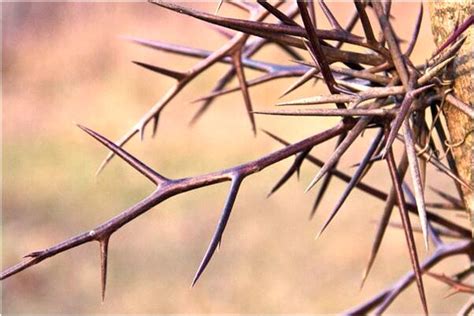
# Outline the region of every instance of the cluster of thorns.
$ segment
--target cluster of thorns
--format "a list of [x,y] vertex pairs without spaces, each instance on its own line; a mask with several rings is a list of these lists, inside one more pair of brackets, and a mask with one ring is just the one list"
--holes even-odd
[[[470,263],[474,261],[474,245],[470,230],[428,209],[433,208],[462,211],[467,209],[461,199],[433,189],[446,202],[430,203],[425,201],[426,170],[428,163],[453,180],[459,193],[473,188],[457,176],[456,166],[450,149],[451,144],[443,119],[442,108],[446,100],[472,118],[474,114],[472,108],[455,97],[443,75],[452,62],[465,40],[463,33],[473,22],[473,16],[462,22],[422,66],[413,64],[410,57],[418,37],[423,14],[422,4],[405,52],[400,49],[400,40],[393,30],[390,1],[354,1],[355,13],[345,27],[339,23],[323,0],[317,1],[332,28],[328,30],[318,29],[314,3],[310,1],[296,1],[283,10],[284,1],[269,2],[225,1],[249,14],[249,19],[227,18],[194,10],[171,3],[152,0],[155,5],[211,23],[229,40],[217,50],[211,51],[156,41],[130,38],[133,42],[153,49],[200,59],[198,63],[185,72],[137,62],[140,66],[157,73],[174,78],[178,82],[140,120],[124,137],[115,143],[83,126],[78,126],[112,151],[100,167],[99,172],[115,155],[120,157],[156,185],[156,189],[146,198],[98,226],[46,249],[28,254],[23,261],[1,272],[1,279],[5,279],[50,257],[89,242],[99,241],[101,257],[102,299],[105,294],[108,246],[110,238],[114,232],[166,199],[184,192],[226,181],[230,181],[230,189],[214,234],[193,280],[193,286],[207,266],[220,242],[242,182],[245,178],[291,156],[295,158],[289,169],[270,191],[275,192],[291,177],[299,172],[301,165],[307,161],[321,168],[306,190],[322,182],[310,215],[313,216],[333,176],[349,183],[322,228],[319,234],[328,226],[355,187],[385,203],[362,282],[366,279],[377,255],[394,207],[398,207],[405,236],[413,269],[393,284],[366,302],[345,312],[347,314],[382,313],[405,288],[415,281],[424,311],[428,313],[422,275],[426,274],[448,285],[454,293],[474,293],[474,287],[465,282],[473,273],[472,265],[452,276],[430,272],[431,268],[444,259],[459,255],[467,256]],[[269,132],[264,132],[285,146],[281,149],[248,163],[203,175],[172,180],[156,172],[121,147],[138,134],[143,138],[145,128],[150,124],[155,135],[161,111],[194,79],[216,63],[230,64],[230,69],[219,80],[210,94],[199,99],[203,104],[192,120],[199,118],[219,96],[240,90],[254,133],[256,132],[255,115],[317,116],[339,116],[342,120],[333,127],[291,144]],[[248,88],[282,78],[299,78],[283,94],[288,94],[310,80],[322,80],[330,93],[281,103],[278,110],[263,112],[253,111]],[[338,160],[366,129],[375,129],[376,133],[352,176],[337,169]],[[362,181],[364,176],[380,160],[387,164],[392,183],[388,194]],[[274,44],[295,60],[293,64],[285,65],[253,59],[253,55],[267,44]],[[322,161],[309,153],[315,146],[337,137],[337,146],[328,160]],[[413,235],[416,231],[423,234],[426,249],[431,241],[435,249],[428,258],[420,263]],[[403,153],[397,164],[392,148],[396,139],[404,145]],[[459,313],[466,314],[473,310],[474,299],[470,298]],[[373,10],[381,31],[376,32],[367,10]],[[251,80],[246,79],[245,69],[257,70],[261,75]],[[342,49],[346,43],[366,49],[363,53]],[[409,212],[418,216],[420,228],[411,226]],[[365,36],[355,35],[352,30],[359,21]],[[403,179],[409,168],[413,193]],[[236,76],[239,87],[227,87]],[[277,23],[263,22],[271,16],[277,19]],[[335,108],[320,108],[321,104],[335,104]],[[303,53],[311,58],[305,61]]]

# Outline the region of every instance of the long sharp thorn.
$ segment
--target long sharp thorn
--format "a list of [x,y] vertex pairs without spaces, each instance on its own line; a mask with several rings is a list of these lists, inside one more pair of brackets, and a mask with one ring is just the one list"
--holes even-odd
[[346,187],[343,193],[337,202],[330,215],[327,219],[318,233],[316,239],[318,239],[336,215],[359,180],[362,174],[368,165],[373,154],[377,148],[383,136],[383,130],[380,130],[377,134],[366,153],[357,169]]
[[[414,242],[413,232],[410,221],[401,185],[401,179],[396,166],[392,150],[390,149],[387,155],[387,160],[392,180],[396,193],[401,217],[407,243],[409,250],[410,257],[414,271],[417,285],[421,301],[425,315],[428,315],[428,311],[425,292],[422,279],[422,273],[418,259],[415,241]],[[379,311],[383,311],[389,302],[385,302],[385,304],[380,307]]]
[[241,53],[239,52],[233,55],[234,66],[236,71],[237,77],[239,81],[240,88],[242,92],[245,104],[254,135],[257,133],[255,119],[253,112],[251,100],[246,80],[244,71],[241,60]]
[[338,22],[337,20],[332,13],[323,0],[319,0],[318,2],[321,8],[327,19],[330,23],[333,28],[337,30],[344,31],[344,30]]
[[[267,23],[256,21],[246,20],[231,18],[226,18],[209,14],[177,5],[173,3],[159,0],[152,0],[150,2],[164,8],[202,20],[211,23],[219,25],[249,34],[270,38],[274,34],[278,39],[280,35],[289,36],[306,37],[307,34],[304,28],[297,26]],[[316,34],[328,40],[343,40],[349,42],[361,44],[361,37],[351,34],[342,34],[336,31],[315,30]]]
[[[325,176],[322,183],[320,188],[317,194],[314,202],[309,216],[309,220],[311,220],[314,216],[328,188],[332,178],[332,173],[328,172]],[[336,145],[336,149],[337,148],[347,135],[346,133],[339,135]],[[334,167],[335,168],[337,168],[337,161]],[[316,239],[320,236],[318,234],[318,236]]]
[[[395,189],[393,185],[386,199],[384,209],[379,223],[374,241],[371,250],[366,268],[363,273],[360,288],[362,289],[365,283],[372,268],[379,251],[386,229],[388,226],[393,209],[396,203],[396,196]],[[399,164],[398,171],[400,178],[403,178],[407,170],[408,166],[408,158],[406,153],[404,153]]]
[[109,239],[109,235],[99,241],[100,245],[101,270],[101,297],[103,303],[105,299],[107,275],[108,251]]
[[392,61],[399,76],[404,86],[408,89],[409,75],[405,60],[400,50],[399,42],[393,30],[391,22],[390,23],[389,18],[384,12],[382,3],[374,1],[372,5],[375,11],[385,38],[387,42]]
[[404,55],[408,57],[410,56],[413,51],[414,48],[418,38],[421,27],[421,25],[423,18],[423,4],[424,3],[420,2],[420,8],[417,17],[414,30],[412,36],[412,37],[408,45],[408,47]]
[[[312,206],[309,217],[309,221],[313,219],[320,204],[331,181],[331,177],[332,178],[328,172],[323,180],[320,187]],[[317,239],[319,236],[315,238]]]
[[194,286],[207,266],[220,242],[224,231],[228,221],[231,214],[232,208],[236,198],[242,179],[238,177],[234,177],[232,181],[231,187],[224,207],[219,221],[216,230],[214,234],[203,258],[196,273],[192,282],[192,287]]
[[[335,86],[336,84],[325,55],[322,50],[320,43],[310,16],[308,12],[307,1],[298,1],[297,3],[300,10],[300,13],[307,33],[310,46],[308,50],[314,59],[315,63],[318,64],[325,81],[325,83],[331,93],[337,93]],[[344,108],[345,106],[342,104],[336,104],[340,107]]]
[[474,23],[474,15],[471,14],[458,28],[456,28],[440,47],[437,49],[433,55],[434,56],[438,55],[441,52],[453,42],[469,27]]
[[289,87],[281,94],[279,98],[283,98],[285,96],[289,94],[298,88],[302,86],[302,85],[310,80],[318,73],[319,73],[319,66],[318,68],[314,68],[310,69],[302,76]]
[[416,203],[421,226],[423,232],[425,247],[428,251],[429,244],[428,243],[428,223],[426,213],[426,209],[422,181],[418,161],[417,153],[416,153],[414,141],[411,129],[409,125],[408,119],[405,119],[403,123],[403,130],[405,142],[405,145],[408,157],[409,165],[413,183]]
[[86,127],[78,124],[77,126],[112,151],[112,152],[120,157],[131,166],[146,177],[151,181],[157,185],[162,182],[168,180],[160,175],[149,167],[133,156],[126,151],[109,140],[101,135]]
[[170,69],[163,68],[158,66],[152,65],[146,63],[135,61],[131,61],[135,64],[151,71],[171,77],[179,81],[184,79],[186,76],[186,74],[182,72],[175,71]]
[[281,11],[265,0],[257,0],[258,4],[259,4],[277,18],[282,22],[285,24],[294,26],[298,26],[298,24]]
[[347,134],[347,136],[336,149],[331,156],[319,171],[308,186],[305,191],[306,193],[331,169],[360,134],[366,127],[369,124],[370,120],[365,117],[361,118],[356,124]]
[[363,3],[359,0],[354,0],[354,5],[356,6],[357,12],[361,21],[362,26],[368,43],[377,43],[377,41],[374,35],[373,30],[366,12],[365,8],[365,4]]

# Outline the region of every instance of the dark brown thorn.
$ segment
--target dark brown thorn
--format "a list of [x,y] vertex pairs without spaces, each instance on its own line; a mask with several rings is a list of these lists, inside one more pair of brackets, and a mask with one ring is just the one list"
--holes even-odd
[[[273,187],[269,193],[268,192],[267,198],[269,197],[285,184],[293,174],[298,173],[301,166],[307,155],[308,155],[312,148],[309,148],[297,154],[291,166],[290,167],[280,179]],[[271,137],[274,137],[274,135],[266,131],[264,131],[265,133]]]
[[402,82],[406,89],[408,89],[409,76],[405,61],[400,49],[398,40],[397,39],[387,15],[384,12],[383,8],[382,3],[376,1],[372,3],[372,7],[373,6],[379,21],[386,41],[387,41],[390,54],[392,58],[392,61],[399,76]]
[[[351,17],[348,22],[345,28],[345,31],[349,33],[352,32],[353,29],[357,23],[358,19],[359,21],[359,16],[357,10]],[[337,48],[341,48],[345,42],[339,41],[335,47]]]
[[307,70],[305,74],[302,76],[289,87],[283,92],[279,98],[282,98],[295,90],[300,87],[305,83],[312,79],[316,74],[320,72],[319,67],[318,68],[314,68]]
[[361,178],[364,171],[370,162],[370,159],[377,148],[382,139],[383,135],[383,130],[380,130],[375,137],[372,142],[357,169],[346,187],[343,193],[337,202],[331,213],[315,238],[318,239],[336,215],[357,183]]
[[319,189],[312,205],[308,219],[311,220],[313,219],[317,211],[328,188],[332,178],[330,175],[332,173],[328,173],[324,178]]
[[109,240],[110,236],[105,236],[99,240],[100,247],[101,269],[101,294],[102,302],[104,302],[105,298],[106,289],[107,275],[108,252],[108,250]]
[[[304,28],[288,25],[268,23],[230,18],[225,18],[187,8],[176,4],[159,0],[153,0],[150,2],[161,7],[175,11],[179,13],[188,15],[207,22],[212,23],[243,32],[247,34],[265,37],[271,37],[275,36],[280,39],[284,38],[288,40],[290,36],[305,37],[308,36]],[[363,45],[359,36],[339,32],[330,30],[317,30],[316,34],[324,39],[342,41],[359,45]]]
[[371,120],[366,117],[362,117],[356,124],[348,133],[347,136],[336,149],[331,156],[322,167],[313,179],[304,192],[307,192],[332,168],[345,152],[352,144],[355,140],[366,127]]
[[[398,202],[400,214],[403,226],[411,260],[421,301],[425,315],[428,315],[428,311],[422,277],[422,271],[421,271],[412,230],[410,220],[408,214],[401,184],[402,180],[398,172],[393,155],[392,149],[390,148],[387,154],[387,161]],[[383,312],[387,306],[387,301],[385,301],[383,305],[378,308],[377,312]]]
[[[306,41],[304,42],[307,49],[314,61],[319,67],[319,69],[329,90],[331,94],[337,93],[336,84],[328,62],[325,55],[322,50],[321,45],[317,36],[314,28],[310,20],[307,9],[306,2],[298,2],[298,7],[299,5],[301,15],[307,31],[310,45],[307,45]],[[341,103],[337,103],[337,108],[345,108],[345,105]]]
[[159,115],[160,117],[159,113],[157,114],[153,117],[152,133],[152,137],[153,139],[156,135],[157,130],[159,121]]
[[207,266],[211,259],[217,247],[220,242],[231,213],[240,185],[243,179],[239,176],[234,176],[232,180],[231,187],[220,218],[218,223],[214,234],[203,258],[192,282],[192,287],[194,286]]
[[472,25],[474,22],[474,15],[471,14],[467,19],[448,36],[443,44],[439,46],[439,48],[434,52],[433,57],[439,54],[440,53],[447,47],[452,43],[462,34],[466,31],[468,27]]
[[123,149],[101,135],[95,132],[88,128],[78,124],[77,126],[112,151],[112,152],[120,157],[131,166],[151,181],[157,185],[158,185],[168,180],[146,165]]
[[[309,219],[310,220],[314,217],[317,210],[322,200],[326,193],[332,178],[333,174],[329,172],[325,176],[318,191],[312,207],[310,212]],[[339,136],[336,144],[336,148],[339,146],[342,141],[346,138],[347,134],[345,133]],[[333,168],[337,168],[337,164],[338,162],[337,161]]]
[[368,43],[378,44],[378,43],[374,35],[372,27],[368,16],[365,10],[365,4],[361,2],[363,1],[358,0],[354,0],[354,4],[357,10],[359,18],[360,18],[363,29]]
[[424,197],[424,191],[419,167],[417,154],[415,149],[415,145],[413,135],[407,118],[403,123],[403,133],[405,142],[405,146],[408,157],[410,172],[412,179],[413,184],[416,203],[421,226],[423,232],[425,247],[427,250],[429,246],[428,241],[428,223],[426,213],[426,209]]
[[420,2],[420,6],[412,36],[409,43],[406,51],[404,55],[408,57],[412,54],[414,48],[418,38],[421,27],[421,25],[423,18],[423,4],[424,3]]
[[131,61],[135,64],[144,68],[160,74],[162,74],[166,76],[171,77],[179,81],[183,80],[187,75],[184,73],[164,68],[144,63],[136,61]]
[[333,28],[333,29],[345,32],[345,31],[338,22],[337,20],[332,13],[323,0],[319,0],[318,2],[321,8],[327,19]]
[[[307,1],[299,1],[297,2],[300,12],[307,34],[310,45],[308,50],[314,59],[315,63],[319,66],[321,73],[323,76],[330,92],[335,93],[337,92],[335,88],[336,84],[328,63],[324,54],[322,50],[320,42],[315,30],[314,26],[309,15],[307,5]],[[338,107],[342,106],[339,103]]]
[[[384,209],[379,223],[377,229],[370,253],[367,265],[363,273],[360,288],[362,289],[367,279],[372,268],[379,251],[384,235],[389,223],[393,208],[396,204],[396,195],[395,188],[392,186],[388,195],[386,196]],[[399,164],[398,169],[398,173],[401,179],[404,177],[408,167],[408,158],[406,153],[404,153]]]
[[283,23],[287,25],[298,26],[298,24],[281,11],[265,0],[257,0],[258,4],[259,4],[277,18]]
[[249,93],[244,71],[241,60],[241,55],[240,51],[233,54],[232,59],[233,57],[234,67],[239,81],[239,85],[243,95],[244,101],[252,128],[254,135],[256,135],[256,126],[255,119],[253,113],[252,105]]

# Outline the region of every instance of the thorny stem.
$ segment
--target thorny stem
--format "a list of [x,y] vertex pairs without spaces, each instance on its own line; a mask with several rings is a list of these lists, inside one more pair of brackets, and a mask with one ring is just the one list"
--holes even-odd
[[[334,137],[348,130],[353,125],[349,123],[340,123],[334,127],[267,155],[261,158],[235,167],[194,177],[173,180],[160,177],[151,169],[147,170],[148,178],[156,177],[158,182],[157,189],[146,198],[114,217],[93,229],[66,240],[46,249],[27,255],[28,259],[21,262],[16,265],[6,269],[0,274],[0,280],[7,278],[48,258],[70,249],[95,240],[100,241],[110,237],[117,230],[158,204],[171,197],[198,188],[232,180],[237,177],[241,180],[250,175],[260,171],[282,160]],[[99,134],[87,128],[79,126],[85,131],[141,172],[145,170],[141,163],[137,163],[137,159]]]

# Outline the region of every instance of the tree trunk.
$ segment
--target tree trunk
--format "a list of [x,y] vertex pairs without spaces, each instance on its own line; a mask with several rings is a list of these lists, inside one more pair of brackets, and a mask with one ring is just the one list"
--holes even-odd
[[[473,121],[465,114],[452,105],[446,102],[443,109],[447,121],[451,142],[456,146],[451,147],[456,163],[459,176],[472,186],[473,181],[472,176]],[[473,12],[472,0],[450,0],[448,1],[438,1],[430,2],[431,25],[435,42],[438,46],[442,44],[449,34],[455,29],[456,25],[461,23],[467,19]],[[473,27],[469,27],[466,31],[467,38],[456,59],[452,68],[447,71],[447,77],[454,80],[453,87],[455,96],[471,106],[474,102],[473,101]],[[472,232],[474,237],[474,217],[473,192],[463,188],[463,196],[465,204],[470,215]]]

